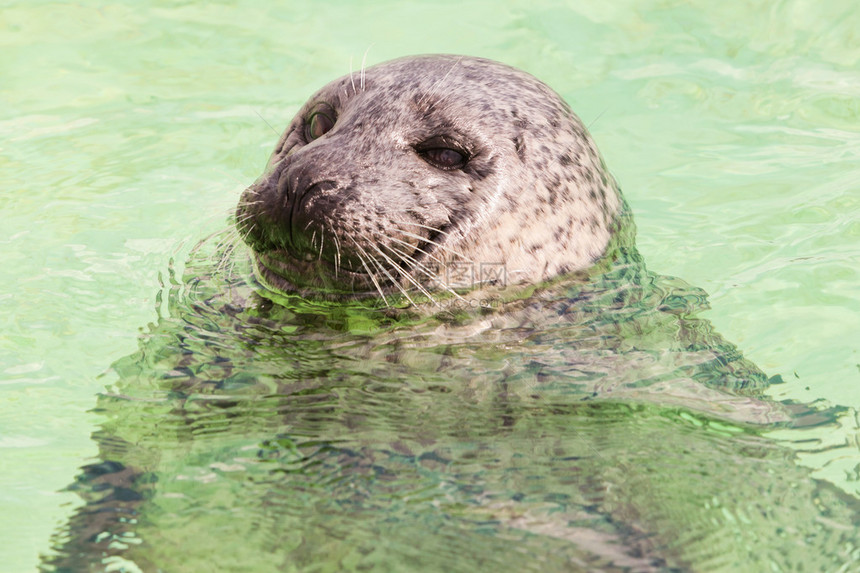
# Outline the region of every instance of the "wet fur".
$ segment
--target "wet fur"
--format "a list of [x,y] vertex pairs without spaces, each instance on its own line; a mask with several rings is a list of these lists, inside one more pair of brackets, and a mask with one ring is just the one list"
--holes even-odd
[[[527,73],[489,60],[456,56],[418,56],[391,61],[363,70],[358,86],[352,73],[330,83],[310,98],[280,139],[263,175],[244,193],[237,209],[237,223],[244,239],[253,248],[259,272],[273,289],[315,296],[325,292],[337,296],[430,293],[467,286],[452,279],[451,266],[465,264],[477,269],[483,264],[504,266],[508,284],[533,284],[590,266],[603,254],[617,226],[622,203],[620,192],[581,121],[554,91]],[[428,142],[442,142],[466,151],[470,159],[463,169],[444,171],[423,160],[418,150]],[[338,115],[333,130],[310,142],[304,134],[310,113],[320,105],[328,105]]]

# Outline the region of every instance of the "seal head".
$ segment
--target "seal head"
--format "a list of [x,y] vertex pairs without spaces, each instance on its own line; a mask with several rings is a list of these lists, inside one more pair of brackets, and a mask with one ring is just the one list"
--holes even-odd
[[252,250],[257,272],[266,286],[277,291],[332,298],[461,289],[502,281],[508,284],[535,283],[591,266],[605,251],[615,229],[623,202],[618,188],[581,121],[551,88],[527,73],[490,60],[448,55],[400,58],[333,81],[309,98],[280,139],[262,176],[244,192],[236,211],[238,230]]

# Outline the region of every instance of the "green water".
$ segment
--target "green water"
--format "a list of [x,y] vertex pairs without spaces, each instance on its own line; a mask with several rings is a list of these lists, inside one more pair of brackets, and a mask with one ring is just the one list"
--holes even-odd
[[[625,481],[613,474],[618,468],[669,465],[710,476],[700,491],[681,490],[691,502],[726,516],[713,494],[745,481],[753,493],[764,476],[788,472],[771,493],[790,492],[792,479],[813,489],[805,471],[826,483],[824,524],[843,506],[835,491],[857,498],[860,462],[858,448],[860,269],[860,20],[851,2],[591,3],[398,3],[223,3],[1,3],[0,10],[0,162],[3,324],[0,333],[0,512],[0,570],[33,571],[82,500],[64,489],[103,449],[90,435],[100,427],[141,445],[141,452],[168,445],[153,473],[191,476],[165,490],[176,505],[149,514],[149,532],[184,527],[186,539],[158,546],[168,564],[193,545],[205,559],[207,526],[222,527],[237,539],[234,556],[248,564],[261,557],[242,553],[272,543],[301,548],[298,516],[317,515],[307,526],[308,539],[385,539],[392,554],[414,564],[446,550],[490,565],[500,554],[519,564],[496,537],[473,526],[445,531],[444,515],[475,523],[522,525],[511,537],[525,548],[518,559],[542,555],[552,565],[586,557],[552,531],[576,521],[580,531],[618,535],[604,515],[637,519],[622,508],[636,508],[642,521],[674,533],[686,517],[659,510],[672,493],[642,472]],[[206,440],[182,440],[169,433],[174,419],[156,406],[132,409],[96,397],[116,375],[100,376],[112,362],[137,350],[140,331],[168,311],[165,284],[171,257],[180,267],[197,240],[223,228],[228,210],[263,167],[279,131],[311,91],[354,66],[421,52],[455,52],[490,57],[526,69],[549,83],[567,99],[589,127],[636,215],[639,247],[652,271],[679,276],[709,292],[712,309],[702,315],[764,371],[786,381],[768,390],[769,397],[848,408],[835,424],[755,432],[642,403],[605,404],[554,415],[520,406],[517,425],[507,431],[480,400],[464,405],[419,385],[412,400],[396,399],[402,416],[379,429],[386,438],[410,425],[431,433],[438,446],[435,450],[408,431],[387,454],[360,450],[374,438],[358,421],[352,444],[307,444],[264,414],[286,409],[277,392],[258,404],[261,420],[208,450]],[[365,500],[351,514],[335,503],[349,498],[333,485],[327,505],[301,487],[271,486],[264,504],[258,490],[222,476],[266,477],[266,470],[236,469],[236,451],[267,452],[284,473],[303,460],[319,459],[317,481],[336,479],[353,455]],[[595,485],[571,484],[558,465],[541,471],[528,444],[550,449],[547,434],[566,446],[565,459],[585,458],[592,474],[622,487],[616,499]],[[739,439],[748,441],[738,466],[687,467]],[[199,484],[208,484],[209,522],[169,518],[197,515],[182,504]],[[429,492],[414,504],[398,498],[397,479]],[[505,451],[479,448],[483,436],[510,431]],[[395,484],[372,479],[362,464],[389,469]],[[249,520],[228,520],[225,507],[247,503]],[[467,421],[465,437],[449,435],[447,415]],[[740,513],[733,534],[742,538],[756,518]],[[396,376],[369,391],[369,412]],[[626,442],[630,452],[621,460],[595,457],[594,451],[620,452]],[[456,479],[445,460],[474,464]],[[625,496],[636,489],[653,493],[653,505]],[[544,476],[543,490],[523,486],[534,473]],[[421,510],[421,500],[444,507],[437,515]],[[600,502],[605,513],[574,512]],[[120,416],[108,424],[96,406]],[[693,552],[702,540],[678,538]],[[443,403],[438,419],[421,416]],[[531,492],[524,507],[513,491]],[[145,433],[163,419],[168,429]],[[331,443],[332,425],[320,432]]]

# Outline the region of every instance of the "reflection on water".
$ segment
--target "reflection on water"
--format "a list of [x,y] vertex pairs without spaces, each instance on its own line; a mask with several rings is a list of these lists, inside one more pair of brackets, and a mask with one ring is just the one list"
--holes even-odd
[[760,436],[760,429],[797,423],[786,407],[757,397],[768,379],[695,314],[707,305],[701,289],[648,273],[635,253],[526,295],[499,294],[505,302],[499,308],[437,313],[290,300],[279,306],[254,295],[243,261],[214,274],[213,241],[200,247],[181,282],[171,281],[167,314],[142,337],[139,352],[114,364],[118,380],[96,405],[105,421],[95,436],[101,460],[85,467],[73,487],[87,502],[57,535],[44,571],[331,571],[354,570],[475,571],[834,570],[858,561],[857,504],[795,464],[790,450]]

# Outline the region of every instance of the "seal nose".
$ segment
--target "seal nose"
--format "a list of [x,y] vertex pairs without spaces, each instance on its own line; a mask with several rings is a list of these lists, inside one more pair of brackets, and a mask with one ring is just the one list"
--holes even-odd
[[237,209],[237,225],[246,243],[256,252],[284,251],[296,259],[308,260],[318,258],[342,261],[341,247],[333,235],[341,232],[349,217],[344,217],[344,210],[350,202],[354,182],[349,177],[338,175],[337,168],[345,160],[342,149],[328,141],[300,149],[282,161],[245,191]]
[[256,252],[266,252],[285,247],[289,241],[291,205],[288,178],[284,169],[277,169],[263,175],[243,192],[236,210],[236,225],[244,241]]
[[321,247],[322,234],[325,220],[330,217],[339,200],[338,195],[341,190],[340,186],[335,180],[326,180],[314,182],[295,193],[292,211],[291,229],[292,245],[297,253],[316,253]]

